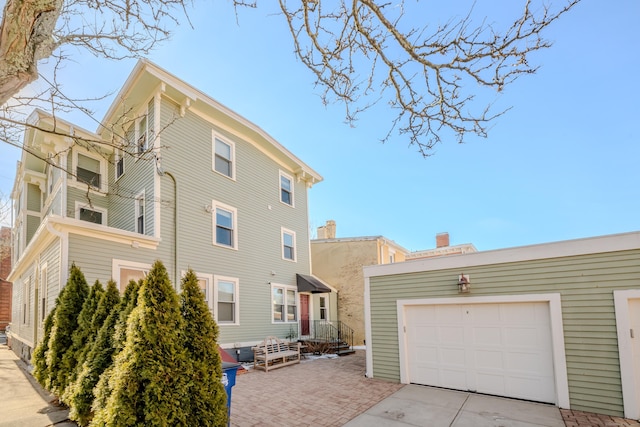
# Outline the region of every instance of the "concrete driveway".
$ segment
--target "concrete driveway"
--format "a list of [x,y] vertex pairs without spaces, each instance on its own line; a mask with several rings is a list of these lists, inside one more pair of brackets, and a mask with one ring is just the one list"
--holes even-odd
[[392,427],[410,426],[453,427],[565,427],[559,408],[553,406],[522,401],[414,385],[407,385],[403,388],[374,406],[345,425],[349,427],[367,427],[371,426]]

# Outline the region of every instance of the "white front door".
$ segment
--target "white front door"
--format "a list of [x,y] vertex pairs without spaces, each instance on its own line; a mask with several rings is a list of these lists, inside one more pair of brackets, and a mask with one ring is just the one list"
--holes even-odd
[[524,302],[520,303],[496,303],[407,306],[406,317],[409,382],[557,404],[556,396],[549,306],[548,302]]

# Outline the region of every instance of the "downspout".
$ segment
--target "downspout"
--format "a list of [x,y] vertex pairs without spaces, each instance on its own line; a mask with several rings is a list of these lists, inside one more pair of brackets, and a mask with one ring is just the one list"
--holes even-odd
[[174,253],[174,258],[173,262],[174,268],[174,288],[178,290],[179,277],[178,266],[178,223],[179,225],[178,216],[178,194],[177,181],[173,174],[165,171],[161,168],[159,163],[160,161],[159,155],[155,157],[156,170],[159,176],[167,175],[171,178],[174,184]]
[[171,178],[174,184],[174,281],[174,286],[177,291],[179,284],[178,259],[178,227],[179,223],[178,218],[178,193],[177,182],[175,176],[169,172],[163,172]]

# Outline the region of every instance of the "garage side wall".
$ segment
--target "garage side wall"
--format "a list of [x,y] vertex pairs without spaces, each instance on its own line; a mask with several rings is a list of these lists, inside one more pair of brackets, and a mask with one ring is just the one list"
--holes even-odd
[[[623,416],[623,405],[613,293],[614,289],[640,289],[640,249],[616,252],[466,267],[463,272],[459,269],[445,269],[403,274],[370,277],[370,310],[372,346],[372,369],[374,377],[400,382],[397,300],[431,298],[460,298],[462,304],[466,296],[512,295],[525,294],[560,293],[561,299],[570,401],[571,409]],[[469,275],[472,285],[470,294],[458,294],[457,277],[462,273]]]

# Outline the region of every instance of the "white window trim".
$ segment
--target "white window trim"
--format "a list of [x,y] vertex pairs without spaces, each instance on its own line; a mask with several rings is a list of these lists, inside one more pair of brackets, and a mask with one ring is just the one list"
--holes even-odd
[[[219,247],[234,250],[238,250],[238,218],[237,209],[233,207],[219,202],[213,199],[211,203],[212,225],[212,245]],[[233,213],[233,221],[232,238],[233,242],[232,246],[217,243],[216,236],[217,226],[216,217],[216,213],[218,208],[228,211]]]
[[[290,262],[297,262],[297,247],[296,234],[294,231],[281,227],[281,256],[283,260]],[[285,258],[285,248],[284,241],[285,233],[292,235],[293,239],[293,259]]]
[[117,259],[112,259],[112,278],[116,283],[121,294],[123,293],[127,285],[128,284],[124,284],[121,288],[120,279],[120,272],[122,268],[134,270],[138,270],[143,271],[146,275],[151,269],[151,264],[137,262],[125,260]]
[[[102,220],[101,224],[104,225],[108,224],[107,219],[107,209],[97,207],[93,206],[93,207],[86,203],[79,201],[75,201],[75,218],[80,220],[80,209],[84,208],[90,210],[101,213],[102,215]],[[90,222],[84,221],[91,224],[94,224]]]
[[[278,198],[281,204],[290,207],[295,207],[295,203],[296,199],[295,194],[295,182],[292,176],[285,172],[279,169],[278,184]],[[285,203],[282,199],[282,187],[281,178],[285,177],[290,180],[291,184],[291,196],[292,202],[291,204]]]
[[[107,192],[108,179],[107,170],[107,162],[104,158],[76,145],[72,151],[73,161],[73,167],[72,176],[69,184],[73,187],[85,190],[89,187],[89,191],[99,195]],[[78,154],[80,154],[98,161],[100,165],[100,181],[100,186],[97,190],[96,188],[78,180],[77,178]]]
[[[141,234],[146,235],[147,229],[147,220],[146,222],[147,207],[145,194],[145,190],[144,189],[134,197],[134,232]],[[143,233],[140,233],[138,226],[138,217],[140,213],[139,210],[139,201],[142,200],[144,204],[143,221]]]
[[[234,142],[227,139],[218,134],[214,131],[212,131],[212,171],[224,177],[233,181],[236,181],[236,147]],[[216,170],[215,164],[216,152],[216,139],[230,146],[231,154],[231,176],[228,176],[225,174]]]
[[[271,307],[271,324],[298,324],[300,317],[300,311],[299,294],[297,286],[287,285],[275,283],[271,283],[270,303]],[[285,319],[281,321],[276,321],[274,318],[274,311],[273,292],[275,288],[282,288],[284,291],[283,295],[284,299],[284,307],[282,315]],[[296,315],[296,319],[292,321],[286,319],[288,313],[287,309],[289,305],[287,299],[287,290],[291,290],[295,292],[295,297]],[[312,317],[311,314],[312,313],[310,304],[310,321]],[[308,299],[311,301],[311,297]]]
[[[206,280],[205,293],[205,299],[208,307],[213,314],[213,298],[211,297],[213,292],[213,275],[204,273],[194,272],[198,280]],[[186,270],[181,270],[181,278],[184,278],[187,272]]]
[[[219,327],[228,326],[236,326],[240,325],[239,310],[239,278],[217,275],[213,275],[213,309],[214,317]],[[234,322],[220,322],[218,319],[218,281],[232,282],[234,285],[234,294],[235,298],[234,303]]]

